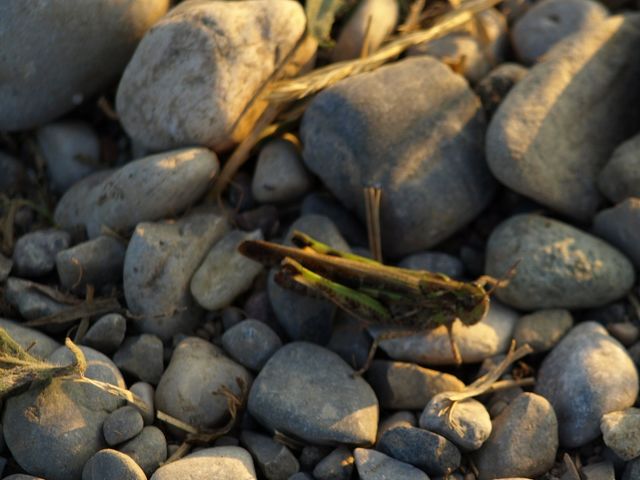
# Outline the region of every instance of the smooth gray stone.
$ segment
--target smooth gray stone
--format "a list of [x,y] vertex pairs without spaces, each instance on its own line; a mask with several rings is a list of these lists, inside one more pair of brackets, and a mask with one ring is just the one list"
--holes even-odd
[[82,480],[147,480],[146,476],[140,467],[128,456],[118,451],[110,449],[105,449],[99,451],[88,460],[83,469],[82,474]]
[[120,314],[116,313],[112,313],[101,316],[88,330],[82,340],[83,344],[105,353],[110,354],[114,352],[122,343],[125,337],[126,329],[126,319]]
[[[228,416],[228,406],[224,395],[216,394],[224,385],[242,400],[248,393],[252,380],[251,374],[243,367],[224,355],[223,351],[207,341],[194,337],[187,337],[176,346],[170,361],[156,389],[155,402],[156,408],[192,425],[196,428],[207,428],[220,425]],[[239,381],[243,384],[241,389]]]
[[0,178],[0,192],[10,194],[17,192],[23,185],[27,177],[27,174],[26,170],[20,161],[12,156],[2,152],[0,152],[0,171],[4,173]]
[[344,361],[350,365],[355,369],[359,369],[365,366],[372,343],[371,336],[367,333],[366,328],[363,322],[351,316],[342,310],[338,310],[334,318],[332,332],[327,348],[333,351],[342,357]]
[[145,426],[137,436],[120,446],[119,451],[131,457],[137,463],[147,476],[151,476],[156,469],[167,459],[167,444],[165,436],[160,429],[154,426]]
[[301,469],[305,471],[312,471],[315,466],[326,456],[333,450],[329,447],[325,446],[310,445],[306,445],[302,448],[298,458]]
[[371,444],[375,439],[378,420],[378,402],[373,391],[361,377],[353,377],[353,370],[336,354],[320,346],[304,342],[293,342],[284,346],[273,355],[258,375],[249,394],[248,410],[252,417],[269,429],[315,444],[324,445],[333,445],[340,443],[359,445]]
[[557,43],[567,37],[578,32],[587,32],[598,28],[600,23],[607,18],[608,13],[605,7],[597,2],[589,0],[545,0],[538,2],[521,17],[513,26],[511,33],[512,44],[517,55],[522,62],[529,65],[537,62]]
[[632,197],[625,200],[611,208],[600,211],[594,218],[593,223],[593,229],[594,233],[619,249],[632,260],[636,268],[640,268],[640,198]]
[[[305,111],[300,131],[306,165],[344,205],[364,220],[363,186],[377,185],[382,188],[381,219],[382,245],[386,256],[396,257],[426,249],[438,243],[471,221],[491,199],[495,186],[483,157],[485,122],[480,103],[465,81],[440,62],[430,57],[422,56],[405,59],[369,72],[340,81],[318,94]],[[394,84],[394,89],[385,88],[385,95],[377,94],[382,85]]]
[[283,203],[292,201],[306,193],[311,188],[313,180],[303,163],[299,150],[294,144],[286,140],[278,138],[267,142],[259,152],[251,185],[253,196],[259,203]]
[[233,230],[214,243],[204,259],[193,275],[190,282],[190,292],[201,307],[211,311],[220,309],[231,304],[239,295],[250,289],[256,276],[263,270],[262,264],[246,257],[238,251],[238,247],[244,240],[263,240],[261,230],[256,230],[252,232],[244,232],[240,230]]
[[252,455],[256,462],[258,467],[262,472],[267,480],[286,480],[292,475],[299,471],[299,465],[298,461],[291,451],[284,445],[277,443],[272,439],[266,436],[247,430],[243,430],[239,436],[243,444]]
[[[228,149],[247,135],[258,117],[266,107],[266,102],[251,103],[284,60],[291,52],[303,35],[306,25],[304,11],[299,3],[287,0],[270,1],[255,0],[250,2],[229,2],[225,3],[193,2],[182,3],[172,10],[144,37],[121,78],[116,98],[116,106],[120,120],[128,135],[146,147],[157,151],[187,145],[206,145],[217,151]],[[175,54],[175,46],[182,46],[180,55]],[[175,85],[188,85],[188,88],[175,89]],[[295,73],[289,65],[289,76]]]
[[518,321],[513,333],[513,338],[518,345],[528,344],[536,352],[542,352],[547,351],[554,347],[573,325],[573,319],[569,310],[559,309],[549,309],[547,310],[540,310],[527,315],[522,316]]
[[103,433],[106,441],[109,446],[114,446],[131,439],[137,435],[142,431],[144,424],[142,417],[139,411],[132,406],[124,406],[110,413],[103,423]]
[[514,400],[494,419],[491,434],[486,442],[474,455],[474,461],[480,473],[479,480],[491,480],[502,477],[537,477],[545,473],[553,466],[558,448],[558,423],[553,407],[544,397],[531,393],[523,393]]
[[67,232],[61,230],[49,229],[47,230],[40,230],[28,233],[20,237],[16,242],[13,253],[14,271],[16,275],[30,277],[36,277],[45,275],[53,270],[55,266],[56,255],[61,251],[69,248],[71,238]]
[[495,294],[503,302],[516,308],[527,310],[551,308],[563,308],[570,309],[602,306],[626,295],[634,282],[635,274],[631,262],[617,250],[605,242],[570,225],[559,221],[533,214],[524,214],[510,217],[494,229],[488,241],[486,253],[486,274],[499,278],[517,264],[515,272],[508,285],[496,290]]
[[584,480],[615,480],[616,478],[614,468],[612,462],[608,461],[609,462],[603,462],[591,464],[585,466],[581,468],[581,473]]
[[403,462],[413,465],[423,470],[431,476],[445,476],[451,473],[460,466],[461,458],[460,452],[454,444],[440,435],[416,427],[397,427],[385,432],[380,438],[376,448],[383,453]]
[[169,340],[175,333],[191,333],[199,323],[203,312],[192,297],[189,288],[191,278],[201,263],[210,247],[227,232],[229,227],[225,218],[216,214],[197,211],[175,222],[142,223],[138,224],[128,246],[124,264],[123,281],[124,291],[128,307],[136,317],[133,322],[140,331],[155,334],[165,341]]
[[354,461],[352,452],[344,446],[340,446],[334,450],[317,464],[313,471],[313,477],[317,480],[350,480],[352,476]]
[[15,321],[0,318],[0,328],[2,328],[19,344],[25,349],[29,348],[29,354],[43,359],[47,357],[62,345],[47,335],[33,328],[26,327]]
[[155,385],[159,382],[164,370],[163,355],[164,348],[161,339],[155,335],[149,334],[142,334],[138,336],[128,337],[113,356],[113,361],[122,370],[135,376],[141,380]]
[[385,432],[397,427],[418,427],[418,420],[413,412],[409,411],[402,411],[402,410],[393,413],[382,420],[379,424],[376,444]]
[[558,419],[560,445],[569,448],[575,448],[586,444],[600,435],[600,420],[603,414],[633,406],[638,394],[638,373],[633,362],[622,345],[609,335],[602,326],[594,322],[584,322],[574,327],[555,347],[546,357],[540,366],[535,391],[546,398],[552,404]]
[[375,450],[360,448],[356,448],[354,452],[356,467],[359,475],[362,480],[387,480],[392,479],[415,480],[429,480],[429,476],[417,468],[407,463],[402,462]]
[[506,62],[499,65],[492,70],[476,85],[475,90],[480,99],[488,118],[492,117],[501,103],[513,87],[528,73],[528,69],[519,64]]
[[329,218],[349,245],[359,245],[364,246],[368,243],[366,230],[359,220],[341,204],[330,194],[325,192],[313,192],[305,196],[301,206],[301,216],[312,215],[320,215]]
[[85,224],[88,217],[91,213],[94,206],[93,202],[87,201],[93,189],[113,174],[114,170],[102,170],[89,175],[76,183],[67,190],[57,203],[54,212],[54,219],[56,224],[61,228],[69,231],[78,230],[85,231]]
[[222,344],[226,352],[235,360],[244,366],[252,370],[259,371],[273,354],[282,346],[282,342],[276,333],[267,325],[263,322],[252,319],[246,319],[226,331],[222,336]]
[[38,290],[35,282],[14,277],[9,277],[6,282],[5,289],[5,299],[8,303],[17,308],[24,319],[30,320],[58,313],[69,306],[57,302]]
[[[318,296],[310,296],[282,287],[274,279],[276,269],[272,269],[268,279],[268,293],[270,301],[279,323],[291,339],[308,341],[320,344],[326,344],[331,336],[332,320],[336,308],[330,301]],[[300,217],[291,225],[285,238],[285,245],[291,245],[290,238],[295,230],[303,232],[317,240],[339,250],[349,251],[349,247],[331,220],[321,215],[305,215]]]
[[0,70],[5,72],[0,90],[0,131],[26,130],[45,123],[71,110],[85,99],[90,98],[116,81],[143,35],[169,8],[168,0],[137,0],[123,3],[105,0],[89,3],[83,0],[59,1],[46,0],[38,3],[37,8],[24,2],[2,2],[0,9],[0,43],[5,54],[0,60]]
[[47,174],[55,190],[59,192],[64,192],[75,183],[100,168],[100,138],[88,123],[74,121],[61,121],[48,124],[40,128],[36,132],[37,142],[47,167]]
[[422,367],[412,363],[398,362],[382,360],[374,360],[366,374],[366,379],[376,393],[381,407],[393,410],[405,409],[410,410],[422,410],[432,398],[439,393],[447,391],[461,391],[466,385],[453,375]]
[[116,238],[111,236],[102,235],[95,238],[58,252],[55,258],[58,275],[61,283],[66,289],[84,293],[88,284],[98,289],[106,285],[115,285],[121,282],[126,249],[126,245]]
[[629,408],[624,410],[607,413],[603,415],[600,424],[604,442],[618,457],[626,461],[629,461],[640,456],[640,409],[636,408]]
[[40,477],[37,477],[25,474],[13,474],[3,478],[5,479],[2,480],[46,480]]
[[422,252],[413,254],[403,258],[398,264],[398,267],[416,270],[428,270],[426,271],[441,273],[453,278],[459,278],[463,276],[464,272],[464,266],[461,260],[454,256],[445,253],[432,251],[434,252]]
[[[563,214],[584,222],[589,220],[603,199],[596,185],[597,175],[620,143],[640,130],[640,115],[628,106],[640,102],[640,91],[636,87],[640,78],[640,65],[628,65],[624,60],[640,48],[640,15],[613,16],[599,23],[597,28],[575,34],[556,45],[547,55],[544,62],[538,64],[513,88],[492,119],[486,135],[486,153],[489,166],[495,177],[509,188]],[[566,135],[558,135],[559,131],[572,132]],[[585,101],[591,106],[584,110]]]
[[141,399],[147,407],[147,410],[139,409],[139,410],[143,418],[145,425],[151,425],[155,419],[155,390],[153,386],[146,382],[137,382],[130,386],[129,390]]
[[620,202],[629,197],[640,197],[640,155],[637,154],[640,147],[640,134],[637,134],[617,146],[610,159],[599,173],[597,181],[600,190],[611,202],[616,203]]
[[213,478],[217,480],[257,480],[251,456],[245,449],[233,446],[202,449],[179,460],[162,466],[153,474],[150,480],[173,480],[181,478],[189,478],[189,480],[209,480]]
[[[18,464],[29,473],[51,480],[65,480],[80,478],[83,466],[92,455],[106,446],[102,434],[102,425],[109,413],[119,407],[123,401],[90,385],[62,379],[53,379],[49,384],[35,384],[25,392],[7,399],[2,420],[3,430],[7,446]],[[116,366],[105,356],[87,347],[80,346],[89,364],[85,372],[86,377],[110,383],[121,388],[125,387],[124,381]],[[50,356],[49,361],[66,365],[72,358],[71,352],[64,346]]]
[[184,210],[198,200],[206,190],[212,177],[216,175],[219,168],[217,156],[210,150],[203,148],[184,148],[148,156],[128,163],[119,169],[92,189],[86,201],[93,206],[85,220],[88,236],[93,238],[101,234],[103,226],[118,233],[128,233],[141,222],[149,222],[174,216]]
[[450,412],[446,407],[450,405],[449,401],[444,399],[442,395],[435,395],[424,408],[419,420],[420,427],[443,436],[452,442],[463,451],[470,451],[477,450],[488,439],[492,429],[491,419],[487,410],[483,404],[472,398],[467,399],[457,402],[454,409]]

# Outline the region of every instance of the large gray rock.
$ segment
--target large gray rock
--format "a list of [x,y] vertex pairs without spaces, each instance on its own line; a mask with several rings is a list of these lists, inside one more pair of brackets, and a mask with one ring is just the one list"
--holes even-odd
[[[79,479],[84,465],[89,458],[99,450],[106,447],[102,433],[102,424],[110,412],[118,408],[123,401],[90,385],[62,379],[55,379],[48,383],[33,384],[26,392],[9,398],[6,402],[2,422],[5,441],[16,462],[27,472],[51,480]],[[85,355],[88,363],[85,376],[124,388],[124,381],[116,366],[104,355],[87,347],[80,347]],[[72,355],[66,347],[61,347],[50,356],[49,361],[61,364],[70,364]]]
[[632,260],[636,268],[640,268],[640,198],[636,197],[632,197],[625,200],[611,208],[600,211],[595,217],[593,223],[593,232],[618,248]]
[[594,322],[585,322],[573,328],[544,360],[539,370],[535,391],[549,400],[555,411],[558,418],[560,444],[568,448],[573,448],[582,446],[600,435],[600,419],[604,414],[632,406],[638,394],[638,373],[633,362],[623,347],[614,338],[609,336],[604,327]]
[[134,322],[141,331],[155,334],[167,341],[175,333],[192,331],[199,321],[203,312],[192,297],[189,288],[191,278],[212,245],[226,233],[229,227],[225,219],[215,214],[195,212],[175,222],[151,223],[139,223],[129,243],[125,257],[123,279],[124,292],[128,307],[136,316]]
[[494,182],[482,157],[485,128],[484,117],[480,103],[465,81],[437,60],[427,56],[408,59],[341,81],[318,94],[305,112],[301,128],[305,163],[346,207],[364,217],[363,186],[377,185],[382,188],[381,218],[383,250],[390,256],[398,256],[427,248],[446,238],[473,219],[488,203],[494,191]]
[[633,285],[635,277],[633,266],[625,256],[603,241],[562,222],[531,214],[515,215],[506,220],[493,231],[488,241],[486,256],[486,273],[499,278],[516,265],[515,272],[507,285],[496,290],[496,296],[502,301],[514,307],[526,310],[549,308],[584,308],[602,306],[625,295]]
[[638,134],[619,145],[612,154],[611,158],[600,172],[597,180],[598,186],[603,194],[612,202],[620,202],[631,196],[640,197],[640,134]]
[[341,443],[360,445],[372,444],[375,439],[378,419],[378,402],[372,389],[361,377],[353,377],[353,370],[335,353],[316,345],[303,342],[293,342],[283,347],[275,353],[263,368],[254,383],[249,396],[248,409],[252,416],[269,429],[315,444],[326,445]]
[[245,449],[233,446],[225,446],[223,447],[205,448],[174,462],[162,466],[151,476],[150,480],[173,480],[183,478],[191,480],[209,480],[213,478],[217,480],[258,480],[256,475],[251,455]]
[[629,107],[640,102],[640,90],[636,88],[640,77],[640,64],[628,64],[625,60],[640,48],[640,15],[612,17],[599,23],[598,27],[569,37],[552,49],[544,61],[532,68],[528,75],[513,88],[492,119],[487,134],[487,160],[494,175],[508,187],[553,209],[580,220],[587,220],[595,211],[602,198],[596,186],[597,175],[619,143],[640,129],[640,115],[637,110]]
[[[291,51],[304,32],[306,23],[302,5],[290,0],[251,0],[242,2],[204,1],[184,2],[169,13],[142,40],[121,79],[116,99],[116,106],[122,123],[128,134],[146,147],[158,150],[188,145],[208,145],[217,150],[225,148],[245,135],[248,125],[234,125],[263,84]],[[265,106],[259,102],[252,109],[251,121]],[[177,85],[188,85],[188,88],[175,88]]]
[[0,8],[0,42],[4,54],[0,59],[0,71],[4,72],[0,90],[0,130],[19,130],[31,128],[51,120],[70,110],[114,81],[124,68],[137,43],[148,28],[166,12],[170,2],[166,0],[136,0],[132,1],[112,0],[73,0],[67,1],[45,0],[34,4],[18,1],[1,3]]

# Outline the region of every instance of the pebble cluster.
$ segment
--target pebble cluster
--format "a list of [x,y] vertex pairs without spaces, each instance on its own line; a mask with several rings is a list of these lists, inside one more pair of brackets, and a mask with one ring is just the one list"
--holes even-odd
[[[413,46],[393,62],[334,83],[310,99],[297,123],[288,119],[253,149],[251,157],[219,202],[209,193],[235,146],[250,133],[269,103],[253,99],[267,82],[378,49],[407,17],[407,1],[363,0],[336,21],[334,45],[303,41],[307,25],[304,3],[293,0],[202,1],[136,0],[44,0],[37,2],[4,1],[0,11],[0,326],[33,357],[56,365],[70,365],[75,357],[63,342],[67,335],[76,340],[87,361],[85,378],[133,392],[146,408],[87,383],[64,377],[31,383],[0,400],[0,477],[15,480],[205,480],[405,480],[629,480],[640,479],[640,307],[637,274],[640,265],[640,17],[632,3],[610,0],[507,0],[478,14],[475,21],[431,42]],[[340,250],[368,255],[363,186],[381,187],[380,222],[385,261],[403,268],[429,270],[467,281],[484,274],[509,280],[493,292],[488,316],[474,326],[452,325],[464,364],[456,367],[446,327],[388,337],[399,328],[365,324],[322,298],[283,288],[269,269],[237,252],[242,241],[264,239],[290,245],[296,229]],[[452,392],[460,394],[504,359],[513,341],[533,351],[501,374],[501,388],[463,399],[449,409]],[[311,61],[282,65],[302,43],[316,52]],[[120,305],[64,320],[79,305],[97,306],[110,299]],[[374,338],[381,346],[364,376],[354,374],[365,363]],[[209,441],[193,442],[193,432],[212,434]]]

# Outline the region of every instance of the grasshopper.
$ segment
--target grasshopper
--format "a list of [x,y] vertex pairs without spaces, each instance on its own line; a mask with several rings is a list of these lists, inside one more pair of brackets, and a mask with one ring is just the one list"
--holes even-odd
[[[458,318],[464,325],[473,325],[484,319],[489,308],[491,290],[487,292],[484,287],[490,284],[494,289],[505,282],[485,275],[472,282],[457,281],[441,273],[405,269],[386,265],[374,260],[334,249],[296,230],[291,240],[297,248],[256,240],[245,241],[239,247],[239,251],[246,256],[269,266],[281,266],[274,279],[284,287],[304,292],[318,293],[366,324],[390,325],[407,327],[415,331],[429,330],[444,325],[448,331],[453,356],[456,364],[462,364],[462,359],[452,333],[453,322]],[[378,342],[383,339],[379,337],[374,343],[364,370],[370,364]]]

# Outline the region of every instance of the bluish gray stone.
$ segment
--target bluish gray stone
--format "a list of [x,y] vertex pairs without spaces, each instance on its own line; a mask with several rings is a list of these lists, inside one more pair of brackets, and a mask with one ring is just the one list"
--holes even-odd
[[334,450],[317,464],[313,470],[313,477],[317,480],[350,480],[353,472],[354,460],[352,452],[344,446],[340,446]]
[[550,350],[570,329],[573,325],[573,319],[569,311],[562,309],[549,309],[547,310],[539,310],[530,314],[522,316],[518,321],[513,333],[513,338],[518,345],[528,344],[535,352],[542,352]]
[[349,245],[366,245],[368,241],[365,228],[356,217],[341,204],[330,194],[326,192],[312,192],[304,198],[301,207],[301,216],[314,215],[320,215],[329,218]]
[[597,28],[601,22],[607,18],[608,12],[602,4],[589,0],[545,0],[538,2],[523,15],[513,26],[511,33],[512,44],[517,55],[524,64],[532,64],[538,62],[552,47],[565,38],[578,32],[587,32]]
[[524,214],[510,217],[494,229],[488,241],[486,256],[486,274],[499,278],[517,264],[514,274],[507,285],[496,290],[495,294],[504,303],[525,310],[549,308],[584,308],[602,306],[627,294],[634,282],[635,274],[631,262],[617,250],[601,240],[563,222],[532,214]]
[[426,271],[441,273],[453,278],[461,278],[464,273],[464,264],[456,257],[445,253],[432,251],[433,252],[419,252],[405,257],[399,262],[397,266],[402,268],[406,268],[414,270],[428,270]]
[[131,439],[137,435],[142,431],[144,424],[142,417],[139,411],[132,406],[123,406],[108,415],[103,424],[103,433],[106,441],[109,446],[114,446]]
[[153,474],[150,480],[174,480],[180,478],[188,478],[192,480],[209,480],[213,477],[217,480],[257,480],[251,456],[244,448],[228,446],[224,447],[205,448],[174,462],[162,466]]
[[115,450],[109,449],[105,449],[99,451],[90,458],[85,465],[82,472],[82,480],[146,480],[147,478],[141,468],[128,456]]
[[145,425],[151,425],[155,419],[155,391],[153,386],[146,382],[137,382],[130,386],[129,390],[143,401],[147,408],[146,410],[140,409],[139,410],[143,418]]
[[257,371],[261,369],[269,358],[282,346],[282,342],[276,333],[267,325],[263,322],[252,319],[248,319],[242,321],[225,332],[222,337],[222,345],[229,355],[244,366],[250,369]]
[[113,356],[113,360],[120,369],[135,376],[141,380],[155,385],[159,382],[164,370],[163,355],[163,344],[160,338],[155,335],[149,334],[142,334],[138,336],[128,337]]
[[27,320],[30,320],[58,313],[69,306],[57,302],[37,289],[39,285],[31,281],[14,277],[9,277],[6,282],[5,287],[5,300],[20,311],[21,316]]
[[445,476],[451,473],[460,466],[461,458],[460,452],[454,444],[440,435],[416,427],[397,427],[385,432],[378,441],[377,449],[397,460],[416,466],[432,476]]
[[362,480],[384,480],[393,479],[414,480],[429,480],[429,477],[421,470],[413,466],[395,459],[375,450],[360,448],[356,448],[354,451],[355,460],[358,473]]
[[622,345],[608,335],[604,327],[594,322],[583,322],[575,327],[561,340],[544,360],[539,370],[535,389],[536,393],[545,397],[552,404],[558,419],[560,444],[570,449],[586,444],[600,435],[600,420],[603,414],[633,406],[638,394],[638,373],[633,362]]
[[320,346],[304,342],[294,342],[286,345],[276,352],[265,365],[256,379],[249,395],[248,408],[250,414],[267,428],[314,444],[329,445],[340,443],[360,445],[371,444],[375,440],[378,418],[378,402],[373,391],[361,377],[353,377],[353,370],[336,354]]
[[593,221],[593,229],[594,233],[619,249],[632,260],[636,268],[640,268],[640,198],[632,197],[625,200],[611,208],[600,211],[595,217]]
[[582,467],[580,472],[581,476],[585,480],[615,480],[616,478],[613,463],[610,461],[594,463]]
[[42,276],[50,272],[55,268],[56,256],[59,252],[68,248],[71,240],[69,233],[61,230],[51,229],[46,230],[40,230],[28,233],[20,237],[16,242],[13,253],[14,271],[18,276],[35,277]]
[[597,180],[599,189],[611,202],[616,203],[621,202],[629,197],[640,197],[640,155],[637,153],[640,148],[640,134],[637,134],[620,144],[613,152],[611,157],[599,174]]
[[120,446],[118,450],[132,458],[137,463],[147,476],[151,476],[156,469],[167,459],[167,444],[165,436],[160,429],[154,426],[145,426],[137,436]]
[[377,440],[378,442],[384,433],[398,427],[418,427],[418,420],[413,412],[404,410],[400,410],[393,413],[382,420],[379,424],[377,435]]
[[121,314],[115,313],[111,313],[100,317],[87,331],[82,340],[83,344],[91,347],[104,353],[111,354],[121,345],[125,337],[126,329],[126,319]]
[[[373,185],[381,186],[383,192],[381,205],[382,245],[387,256],[396,257],[428,248],[438,243],[471,221],[491,199],[495,185],[483,158],[485,123],[480,103],[465,81],[437,60],[425,56],[406,59],[341,81],[318,94],[306,110],[301,125],[301,139],[304,146],[303,158],[308,167],[349,210],[356,211],[361,219],[365,218],[363,187]],[[394,84],[394,89],[385,88],[385,95],[378,95],[381,85]]]
[[278,443],[266,436],[247,430],[242,430],[240,437],[243,444],[252,455],[255,460],[258,467],[267,480],[286,480],[300,469],[298,461],[291,451],[284,445]]
[[55,222],[60,228],[71,231],[78,230],[84,233],[86,220],[91,213],[94,206],[92,202],[87,201],[94,188],[99,185],[113,173],[113,170],[101,170],[85,177],[70,187],[60,199],[56,205],[54,212],[54,218]]
[[628,408],[624,410],[607,413],[603,415],[600,424],[604,442],[618,457],[626,461],[629,461],[640,456],[640,409],[636,408]]

